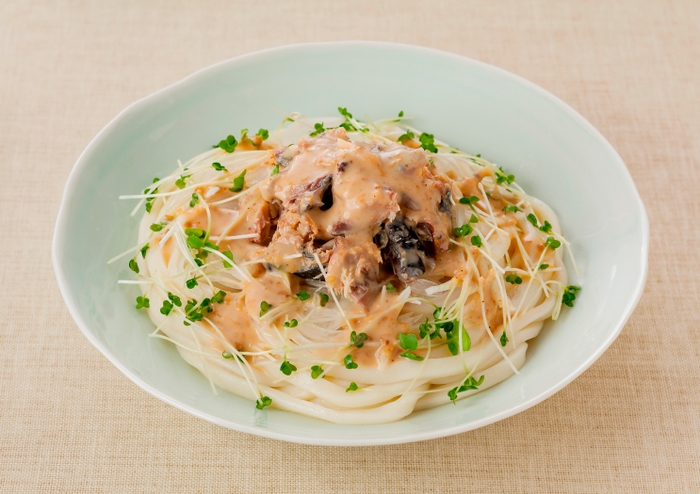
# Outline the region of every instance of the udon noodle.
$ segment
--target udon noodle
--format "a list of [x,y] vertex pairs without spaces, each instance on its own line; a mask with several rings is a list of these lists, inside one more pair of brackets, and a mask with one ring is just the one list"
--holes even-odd
[[363,424],[396,421],[418,410],[458,401],[515,375],[524,364],[529,340],[537,336],[547,318],[557,319],[563,303],[571,306],[578,288],[569,286],[562,252],[571,252],[555,214],[545,203],[525,193],[512,176],[480,156],[465,153],[409,126],[406,116],[363,124],[342,108],[340,118],[315,119],[292,115],[277,130],[231,136],[150,185],[143,194],[121,197],[141,200],[134,213],[145,205],[136,254],[129,264],[142,290],[136,306],[146,310],[156,327],[151,336],[173,342],[184,359],[207,378],[216,394],[217,387],[253,400],[258,408],[274,407],[338,423]]

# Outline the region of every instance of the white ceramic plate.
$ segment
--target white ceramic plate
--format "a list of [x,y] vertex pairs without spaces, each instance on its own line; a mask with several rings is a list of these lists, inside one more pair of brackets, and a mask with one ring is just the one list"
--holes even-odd
[[[77,161],[67,183],[55,231],[53,261],[59,285],[72,316],[88,339],[121,371],[147,392],[193,415],[236,430],[288,441],[324,445],[378,445],[430,439],[466,431],[500,420],[535,405],[565,386],[592,364],[616,338],[642,294],[647,269],[648,225],[644,207],[622,159],[595,128],[566,104],[530,82],[492,66],[447,53],[413,46],[366,42],[345,42],[288,46],[239,57],[214,65],[129,106],[97,135]],[[117,286],[116,279],[128,277],[127,260],[108,266],[105,261],[135,244],[138,219],[128,216],[135,204],[117,200],[118,195],[138,192],[154,177],[172,171],[178,159],[185,160],[205,150],[226,135],[244,128],[274,128],[282,118],[276,110],[316,116],[335,114],[337,106],[348,107],[354,114],[380,118],[395,115],[399,110],[416,117],[414,125],[459,148],[482,155],[514,174],[524,189],[548,203],[556,211],[576,254],[582,275],[572,280],[583,286],[574,309],[565,309],[557,323],[549,322],[529,349],[527,362],[518,376],[458,403],[416,413],[396,423],[368,426],[337,425],[279,410],[257,411],[250,401],[221,391],[216,397],[203,376],[184,362],[170,343],[146,337],[153,325],[146,315],[132,306],[138,288]]]

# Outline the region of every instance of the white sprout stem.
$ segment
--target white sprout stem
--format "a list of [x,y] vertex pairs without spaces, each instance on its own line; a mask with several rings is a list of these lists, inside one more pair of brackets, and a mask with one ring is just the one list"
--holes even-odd
[[164,246],[167,242],[174,234],[176,230],[175,228],[169,228],[165,235],[163,235],[158,243],[159,246]]
[[482,284],[478,282],[478,290],[480,295],[481,309],[483,322],[485,326],[485,330],[487,334],[501,355],[511,368],[515,374],[519,374],[518,370],[513,364],[503,349],[500,344],[492,333],[490,328],[488,322],[486,315],[485,303]]
[[[494,225],[498,225],[497,224],[497,221],[492,208],[484,187],[482,183],[478,182],[478,187],[482,193],[482,194],[485,199],[484,201],[488,210],[490,217],[492,220]],[[499,227],[495,226],[495,229]]]
[[[226,236],[211,236],[210,239],[218,242],[223,241],[228,241],[246,239],[254,238],[258,236],[255,232],[250,234],[245,234]],[[298,256],[302,256],[299,253]]]
[[314,253],[315,260],[322,274],[325,283],[329,292],[334,300],[334,301],[350,330],[354,330],[352,326],[349,319],[344,311],[341,306],[334,291],[327,285],[326,279],[327,275],[325,270],[323,266],[317,253]]
[[224,262],[227,263],[239,273],[243,279],[247,281],[251,281],[252,279],[249,273],[238,267],[238,265],[232,260],[228,258],[218,251],[214,249],[208,247],[204,247],[203,251],[204,250],[217,256]]
[[207,217],[207,226],[206,231],[208,236],[210,231],[211,231],[212,222],[211,211],[207,202],[200,196],[197,196],[201,198],[201,201],[205,209]]
[[431,353],[431,345],[430,336],[428,335],[425,339],[427,338],[428,342],[428,346],[425,357],[423,359],[420,363],[418,370],[415,374],[409,385],[405,391],[401,393],[402,396],[410,392],[413,387],[420,376],[424,370]]
[[261,186],[264,180],[253,185],[237,194],[225,199],[220,200],[215,202],[212,202],[211,205],[219,205],[233,201],[251,192],[257,190]]
[[[240,351],[228,342],[220,329],[210,319],[205,317],[205,321],[212,326],[219,335],[225,341],[225,346],[234,357],[233,359],[238,366],[251,389],[253,393],[253,396],[259,396],[261,393],[259,384],[255,376],[255,372],[254,371],[248,362],[242,355]],[[256,385],[252,384],[250,377],[254,380]],[[249,378],[248,371],[250,374]]]
[[[526,286],[524,295],[523,295],[513,316],[515,318],[519,314],[524,302],[527,297],[529,290],[536,275],[535,275],[533,270]],[[536,265],[539,266],[546,252],[547,247],[545,246],[541,255]]]
[[121,200],[138,199],[163,198],[183,194],[196,189],[198,187],[214,185],[218,186],[219,185],[227,184],[229,181],[216,180],[218,181],[212,181],[190,185],[178,190],[166,192],[160,192],[153,194],[144,194],[122,195],[118,197]]
[[176,242],[181,253],[188,263],[192,266],[195,271],[200,273],[201,275],[210,286],[213,292],[215,290],[214,286],[210,279],[203,269],[197,264],[189,251],[189,248],[186,244],[186,235],[182,227],[179,223],[176,223],[180,234],[175,235]]
[[151,242],[149,238],[149,241],[145,242],[146,243],[139,244],[129,249],[114,257],[108,261],[107,262],[108,265],[113,263],[127,255],[133,252],[137,252],[141,250],[144,246]]
[[278,306],[271,309],[266,312],[260,317],[260,321],[263,322],[270,321],[283,314],[290,308],[296,305],[296,301],[292,299]]
[[495,270],[501,274],[505,274],[505,269],[500,266],[493,258],[481,249],[479,249],[480,254],[484,256],[492,265]]

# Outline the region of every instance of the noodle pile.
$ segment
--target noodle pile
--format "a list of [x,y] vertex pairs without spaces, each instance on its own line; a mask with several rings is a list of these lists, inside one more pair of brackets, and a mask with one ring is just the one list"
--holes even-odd
[[342,108],[342,118],[310,119],[293,114],[276,131],[226,138],[216,147],[180,165],[170,176],[156,180],[141,194],[121,198],[141,200],[133,214],[145,207],[134,258],[128,263],[138,279],[119,282],[137,284],[143,289],[136,306],[146,310],[156,327],[151,336],[173,342],[184,359],[217,387],[255,401],[259,409],[270,406],[338,423],[365,424],[397,421],[415,411],[460,400],[509,378],[524,364],[529,340],[538,335],[546,318],[557,319],[563,303],[571,306],[578,287],[569,286],[562,252],[571,251],[552,209],[517,186],[514,177],[481,157],[457,150],[407,125],[407,116],[363,124]]

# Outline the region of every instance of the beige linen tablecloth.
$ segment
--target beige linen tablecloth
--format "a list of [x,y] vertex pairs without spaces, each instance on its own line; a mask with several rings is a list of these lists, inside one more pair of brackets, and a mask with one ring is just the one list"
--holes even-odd
[[[11,492],[226,492],[700,492],[700,333],[697,326],[700,288],[699,228],[700,210],[700,1],[612,1],[576,2],[455,1],[233,2],[39,2],[0,0],[0,490]],[[346,39],[384,40],[424,45],[476,58],[526,77],[568,102],[604,134],[625,160],[649,211],[651,230],[649,278],[641,303],[615,343],[587,372],[553,397],[519,415],[478,430],[438,440],[389,447],[327,448],[288,444],[231,431],[187,415],[141,391],[92,347],[74,324],[59,293],[51,265],[51,238],[63,186],[74,162],[93,136],[126,105],[203,67],[240,54],[289,43]]]

